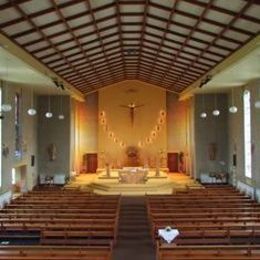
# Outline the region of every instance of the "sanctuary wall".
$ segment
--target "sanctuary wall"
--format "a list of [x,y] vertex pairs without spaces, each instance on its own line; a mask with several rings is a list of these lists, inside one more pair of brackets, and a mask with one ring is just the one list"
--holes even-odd
[[166,91],[150,84],[138,81],[130,80],[111,85],[99,91],[99,123],[98,146],[98,162],[99,168],[104,168],[107,163],[114,168],[120,168],[124,166],[143,166],[155,167],[162,162],[163,157],[166,156],[167,143],[166,130]]

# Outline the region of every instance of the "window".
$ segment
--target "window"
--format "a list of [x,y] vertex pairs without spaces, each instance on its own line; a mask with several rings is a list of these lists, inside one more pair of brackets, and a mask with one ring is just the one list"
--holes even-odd
[[253,177],[252,176],[252,163],[251,144],[251,111],[250,92],[247,90],[245,90],[243,95],[244,115],[244,158],[245,172],[245,176],[249,178]]
[[[0,188],[2,185],[2,151],[0,154]],[[2,120],[0,117],[0,147],[2,150]],[[0,88],[0,109],[2,105],[2,88]]]
[[15,157],[19,159],[20,159],[22,155],[21,148],[21,118],[20,114],[21,108],[21,97],[19,93],[16,93],[15,96]]
[[16,169],[14,168],[12,168],[12,184],[14,185],[16,182]]

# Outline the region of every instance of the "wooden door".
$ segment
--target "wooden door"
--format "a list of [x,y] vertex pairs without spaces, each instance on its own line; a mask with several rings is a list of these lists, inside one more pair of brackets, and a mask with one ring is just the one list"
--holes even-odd
[[168,168],[170,172],[178,172],[178,153],[168,153],[167,156],[167,160]]
[[90,154],[86,154],[84,155],[85,159],[84,157],[84,161],[86,168],[86,172],[89,173],[96,173],[97,167],[97,154],[95,153],[88,153]]

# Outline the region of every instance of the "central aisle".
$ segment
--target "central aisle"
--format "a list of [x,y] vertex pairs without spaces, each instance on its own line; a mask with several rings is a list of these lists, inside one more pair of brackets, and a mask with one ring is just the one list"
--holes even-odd
[[155,260],[155,250],[153,246],[149,227],[145,197],[125,197],[123,196],[121,200],[121,205],[119,218],[118,243],[113,251],[113,260]]

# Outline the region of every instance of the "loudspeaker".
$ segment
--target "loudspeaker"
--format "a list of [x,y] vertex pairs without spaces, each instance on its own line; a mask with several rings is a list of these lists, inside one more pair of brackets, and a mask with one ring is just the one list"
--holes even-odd
[[31,166],[34,166],[35,162],[35,156],[33,155],[31,155]]
[[236,154],[233,154],[233,166],[236,166],[237,164],[237,158]]

